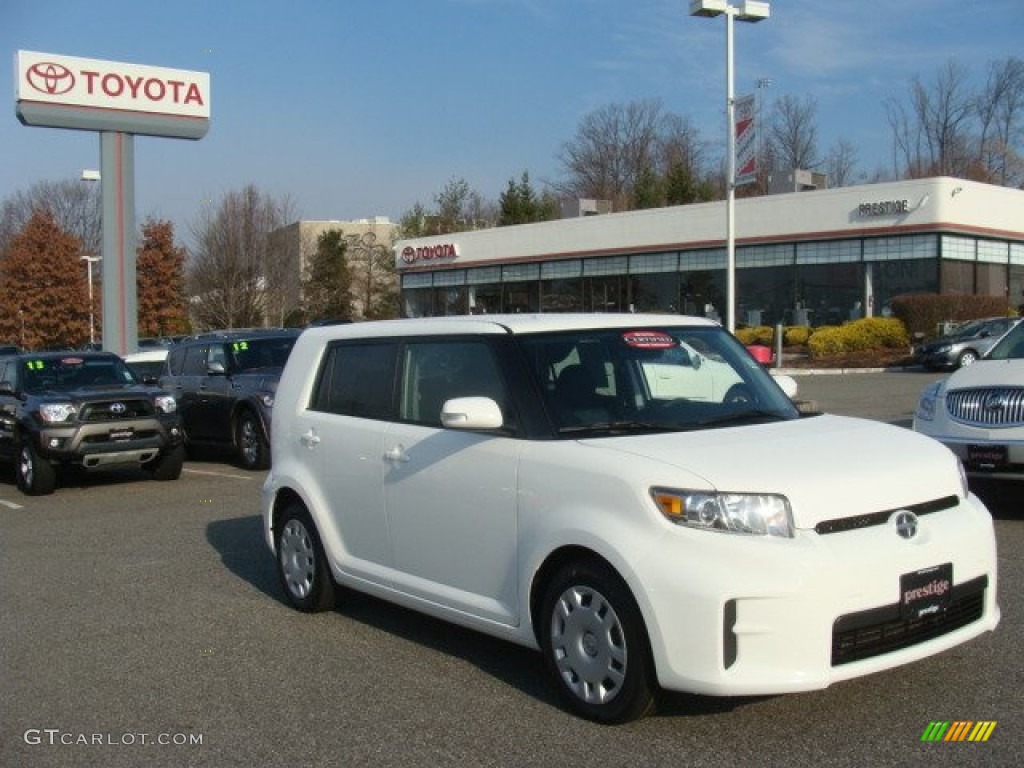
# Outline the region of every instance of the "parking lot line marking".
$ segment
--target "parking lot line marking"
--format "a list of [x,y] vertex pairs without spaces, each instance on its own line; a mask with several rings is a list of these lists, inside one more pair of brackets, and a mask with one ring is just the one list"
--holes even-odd
[[187,473],[220,477],[224,477],[233,479],[248,480],[252,479],[252,475],[244,475],[222,472],[197,470],[193,469],[184,469],[183,471]]
[[17,503],[1,499],[0,500],[0,504],[7,507],[11,509],[22,509],[24,505],[17,504]]

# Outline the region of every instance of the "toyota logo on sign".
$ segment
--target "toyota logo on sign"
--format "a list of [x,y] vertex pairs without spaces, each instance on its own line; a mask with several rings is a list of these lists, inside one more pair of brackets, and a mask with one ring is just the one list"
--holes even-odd
[[75,86],[75,78],[71,70],[60,64],[49,62],[37,62],[26,71],[26,78],[29,84],[37,91],[48,95],[60,95],[68,92]]

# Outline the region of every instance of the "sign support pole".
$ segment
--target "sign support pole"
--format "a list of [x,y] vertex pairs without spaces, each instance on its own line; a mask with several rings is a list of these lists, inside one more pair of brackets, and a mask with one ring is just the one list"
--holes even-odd
[[100,136],[102,211],[102,304],[103,310],[102,329],[103,349],[122,356],[138,348],[137,316],[136,248],[134,194],[134,135],[113,131],[101,131]]

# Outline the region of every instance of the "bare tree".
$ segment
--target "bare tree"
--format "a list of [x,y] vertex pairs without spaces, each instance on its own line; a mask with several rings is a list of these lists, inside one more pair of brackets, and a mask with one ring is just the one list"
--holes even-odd
[[810,169],[816,167],[819,163],[817,146],[816,101],[810,96],[799,99],[791,95],[784,95],[774,102],[768,128],[768,132],[772,155],[776,165],[780,170],[793,169]]
[[60,229],[77,237],[82,245],[83,252],[87,254],[98,254],[102,246],[102,204],[99,186],[93,183],[86,183],[79,180],[39,181],[26,191],[20,191],[5,200],[0,211],[0,252],[12,237],[22,229],[36,211],[48,211]]
[[840,139],[831,147],[825,160],[825,166],[829,182],[829,186],[834,187],[848,186],[854,182],[853,176],[857,163],[857,151],[853,143],[845,139]]
[[1004,60],[990,63],[986,87],[976,100],[976,109],[980,127],[978,147],[980,164],[987,169],[992,180],[1002,185],[1020,186],[1024,181],[1024,166],[1020,153],[1015,150],[1022,138],[1024,111],[1024,61],[1012,56]]
[[215,209],[206,209],[192,229],[196,244],[195,250],[191,253],[187,279],[195,324],[199,327],[225,329],[266,325],[269,319],[278,315],[275,299],[281,291],[280,281],[285,272],[293,269],[297,273],[300,266],[280,263],[288,261],[270,245],[268,234],[285,224],[292,214],[290,202],[274,199],[251,184],[240,190],[228,192]]

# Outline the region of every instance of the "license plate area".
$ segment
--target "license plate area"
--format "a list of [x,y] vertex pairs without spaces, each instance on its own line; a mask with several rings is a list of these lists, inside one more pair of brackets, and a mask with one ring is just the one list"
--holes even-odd
[[900,577],[900,610],[902,619],[917,619],[945,611],[951,601],[953,584],[953,563],[946,563],[910,573],[904,574]]
[[972,468],[982,470],[996,470],[1004,468],[1008,465],[1008,449],[1006,445],[976,444],[968,444],[967,449],[967,463]]
[[129,428],[127,429],[110,430],[109,437],[110,441],[115,442],[126,442],[132,440],[134,437],[134,429]]

